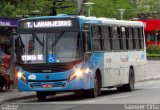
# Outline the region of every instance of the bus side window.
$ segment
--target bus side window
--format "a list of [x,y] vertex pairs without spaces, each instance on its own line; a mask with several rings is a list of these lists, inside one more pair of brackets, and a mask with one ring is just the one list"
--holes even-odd
[[129,50],[133,50],[133,39],[132,28],[128,28],[128,42]]
[[133,29],[134,33],[134,37],[135,45],[136,49],[140,49],[139,36],[138,32],[138,28],[135,28]]
[[119,27],[117,28],[119,41],[120,45],[120,49],[123,50],[124,49],[123,45],[123,41],[122,38],[123,40],[122,35],[122,31],[121,27]]
[[120,45],[119,38],[118,35],[119,37],[118,32],[118,28],[116,27],[112,27],[112,40],[113,50],[120,50]]
[[137,47],[136,42],[136,40],[134,30],[135,28],[132,27],[131,29],[132,31],[132,38],[133,46],[133,50],[136,50],[136,45]]
[[111,49],[111,41],[110,30],[109,26],[103,26],[102,29],[102,39],[104,39],[104,48],[106,51],[110,51]]
[[92,43],[94,50],[95,51],[101,51],[102,49],[101,36],[100,29],[99,28],[101,27],[96,26],[92,26],[92,36],[93,34],[92,38],[93,44]]
[[129,31],[127,27],[125,29],[126,41],[126,49],[129,50]]
[[144,49],[144,39],[143,32],[143,28],[139,28],[139,37],[140,35],[139,39],[140,45],[140,49]]
[[129,49],[127,47],[126,36],[126,32],[125,27],[121,27],[121,32],[122,38],[123,50]]
[[90,36],[90,32],[88,31],[85,32],[84,30],[83,34],[84,38],[83,36],[84,40],[84,51],[87,52],[91,52],[91,47]]

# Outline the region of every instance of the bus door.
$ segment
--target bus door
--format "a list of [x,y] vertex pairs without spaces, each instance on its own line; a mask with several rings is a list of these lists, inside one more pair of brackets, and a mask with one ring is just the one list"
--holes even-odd
[[[83,57],[85,62],[88,62],[88,65],[86,65],[90,68],[93,68],[92,65],[93,67],[92,62],[90,58],[91,58],[91,47],[90,32],[90,25],[86,23],[83,25],[82,33],[83,41],[83,48],[84,56]],[[87,76],[89,80],[85,80],[86,82],[85,81],[86,84],[89,83],[91,84],[87,84],[90,85],[92,84],[89,82],[91,82],[89,77],[90,77],[90,74],[88,74],[88,76]]]

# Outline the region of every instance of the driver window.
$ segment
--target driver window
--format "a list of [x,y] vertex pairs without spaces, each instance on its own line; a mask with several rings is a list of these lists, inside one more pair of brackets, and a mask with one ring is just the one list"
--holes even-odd
[[90,33],[88,32],[84,32],[84,37],[85,35],[84,39],[85,37],[85,50],[86,52],[90,52],[91,50],[91,46],[90,42],[91,44],[90,39]]

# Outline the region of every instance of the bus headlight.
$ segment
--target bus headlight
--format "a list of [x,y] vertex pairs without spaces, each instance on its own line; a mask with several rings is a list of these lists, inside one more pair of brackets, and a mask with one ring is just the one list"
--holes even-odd
[[23,81],[23,82],[27,82],[27,78],[26,77],[22,72],[18,72],[17,77]]
[[82,75],[83,71],[80,69],[76,69],[75,72],[72,73],[69,77],[68,81],[71,81],[75,79],[76,78],[80,78]]

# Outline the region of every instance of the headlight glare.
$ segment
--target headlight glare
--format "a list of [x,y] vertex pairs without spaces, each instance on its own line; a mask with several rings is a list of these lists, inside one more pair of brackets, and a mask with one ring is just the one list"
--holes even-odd
[[26,77],[22,72],[18,72],[17,76],[19,76],[17,77],[23,81],[23,82],[27,82],[27,78]]
[[68,80],[71,81],[75,79],[76,78],[80,78],[82,75],[83,71],[80,69],[76,69],[75,72],[74,72],[70,75]]

